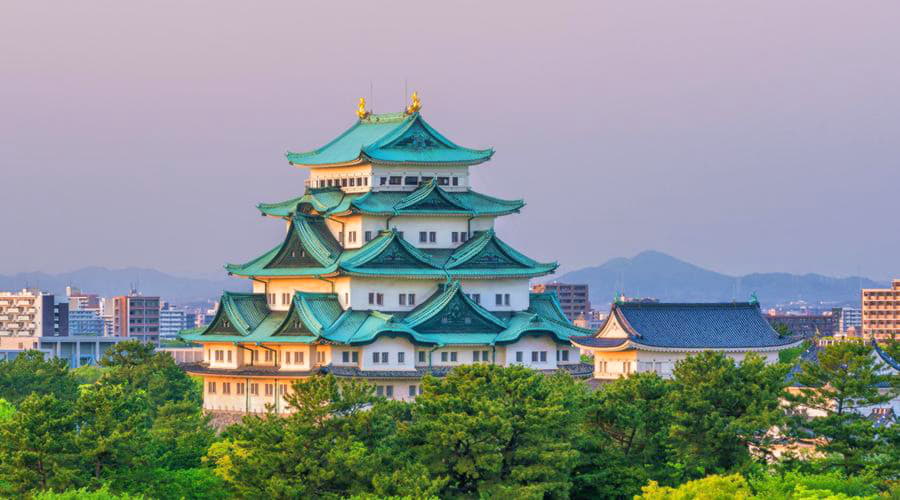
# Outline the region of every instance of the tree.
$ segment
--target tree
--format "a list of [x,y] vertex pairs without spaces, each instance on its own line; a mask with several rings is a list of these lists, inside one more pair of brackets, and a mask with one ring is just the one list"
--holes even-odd
[[738,365],[722,353],[707,351],[678,362],[673,373],[673,387],[669,398],[673,413],[673,424],[670,429],[671,445],[684,465],[687,478],[698,477],[711,472],[727,472],[749,460],[749,445],[764,452],[767,448],[767,431],[785,420],[780,403],[788,367],[780,364],[766,365],[762,358],[751,353]]
[[712,500],[738,500],[752,498],[752,493],[746,480],[739,473],[727,476],[713,475],[700,479],[687,482],[677,487],[669,487],[661,486],[655,481],[642,488],[643,494],[634,497],[635,499],[648,500],[689,500],[693,499]]
[[74,466],[77,451],[74,444],[75,421],[71,401],[61,400],[52,394],[41,395],[31,394],[21,402],[17,411],[10,417],[0,422],[0,476],[14,494],[23,495],[30,491],[52,488],[64,489],[78,483],[78,470]]
[[143,391],[134,391],[130,386],[101,383],[83,390],[75,409],[79,427],[76,442],[80,457],[96,486],[112,480],[114,489],[128,489],[121,484],[146,480],[139,474],[145,472],[149,461],[147,456],[148,444],[148,431],[151,421],[148,401]]
[[213,465],[217,475],[229,484],[239,496],[263,495],[276,498],[334,498],[367,492],[371,487],[371,481],[378,468],[374,466],[373,446],[394,432],[391,422],[387,422],[372,386],[356,380],[341,381],[330,375],[298,381],[294,384],[292,393],[286,398],[291,414],[283,418],[274,414],[245,417],[242,423],[231,427],[224,433],[224,440],[213,445],[207,455],[207,461]]
[[0,423],[4,422],[12,418],[16,410],[15,406],[8,402],[4,399],[0,398]]
[[69,374],[67,361],[60,358],[53,358],[45,359],[42,351],[31,350],[20,353],[14,360],[0,362],[0,397],[16,406],[29,395],[35,393],[42,395],[52,394],[58,399],[70,401],[74,401],[77,396],[78,382]]
[[768,473],[749,477],[750,484],[757,497],[772,500],[783,500],[798,498],[876,498],[878,494],[878,488],[872,481],[861,477],[846,477],[839,473],[815,474],[805,474],[797,472],[789,472],[783,475]]
[[107,350],[99,364],[109,369],[100,380],[107,384],[126,384],[133,390],[144,390],[152,412],[167,402],[174,401],[190,401],[200,404],[201,396],[196,384],[175,362],[171,355],[164,352],[155,352],[155,348],[150,344],[134,341],[124,341]]
[[[835,458],[833,465],[841,468],[848,475],[859,474],[876,456],[895,455],[887,438],[893,431],[877,429],[874,424],[860,413],[861,409],[878,405],[889,401],[900,393],[900,377],[883,370],[884,366],[873,354],[871,346],[860,342],[841,342],[824,347],[818,354],[817,362],[803,362],[794,379],[800,387],[794,392],[787,395],[787,399],[793,404],[796,416],[792,421],[795,436],[807,437],[811,434],[825,442],[817,448]],[[825,416],[806,418],[808,410],[815,410]],[[900,471],[895,461],[891,468],[895,472]]]
[[566,496],[572,486],[571,473],[578,455],[572,434],[579,421],[571,420],[566,402],[557,397],[548,378],[527,368],[476,364],[456,368],[443,379],[425,378],[425,392],[413,402],[409,434],[416,458],[428,467],[433,478],[447,476],[450,480],[442,496],[473,495],[530,498],[542,498],[546,496]]
[[109,485],[104,485],[100,488],[95,490],[91,490],[87,488],[73,489],[57,493],[53,491],[44,491],[36,493],[32,496],[32,500],[143,500],[145,497],[126,494],[116,494],[110,491]]
[[621,378],[602,387],[594,393],[586,418],[589,438],[594,438],[587,449],[582,447],[584,459],[575,472],[576,491],[573,495],[582,498],[613,497],[630,497],[640,492],[640,487],[652,479],[671,485],[681,476],[680,469],[676,467],[677,457],[669,445],[669,429],[674,419],[668,398],[673,384],[652,373],[639,373],[627,378]]

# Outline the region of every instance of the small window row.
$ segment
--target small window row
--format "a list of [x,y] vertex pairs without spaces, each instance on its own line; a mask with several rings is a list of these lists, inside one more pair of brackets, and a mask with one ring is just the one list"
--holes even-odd
[[[379,179],[379,185],[384,186],[384,185],[397,186],[401,185],[410,186],[417,186],[421,183],[427,182],[435,178],[431,176],[381,176]],[[459,177],[455,176],[438,176],[436,179],[439,186],[447,186],[449,185],[456,186],[460,185]]]
[[326,187],[363,187],[369,185],[368,177],[362,177],[341,178],[335,179],[319,179],[317,182],[317,187],[321,188]]

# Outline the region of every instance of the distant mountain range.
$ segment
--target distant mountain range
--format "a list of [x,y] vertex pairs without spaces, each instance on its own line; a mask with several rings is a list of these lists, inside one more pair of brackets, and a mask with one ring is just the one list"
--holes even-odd
[[836,278],[815,274],[796,275],[787,273],[756,273],[735,277],[704,269],[657,251],[645,251],[632,258],[616,258],[596,267],[590,267],[566,273],[554,281],[589,284],[592,304],[599,306],[613,301],[617,293],[621,292],[628,296],[650,297],[669,302],[746,301],[754,291],[763,305],[783,304],[801,299],[811,304],[825,303],[840,306],[858,306],[861,288],[886,287],[889,283],[858,277]]
[[250,281],[232,278],[208,279],[176,277],[153,269],[131,268],[112,270],[100,267],[89,267],[75,271],[57,274],[50,274],[38,272],[20,273],[13,275],[0,275],[0,290],[14,291],[27,287],[33,287],[52,293],[65,300],[65,288],[70,285],[80,288],[87,293],[94,293],[104,296],[126,295],[134,285],[144,295],[154,296],[159,295],[165,300],[175,303],[199,302],[218,298],[223,290],[240,291],[250,291]]

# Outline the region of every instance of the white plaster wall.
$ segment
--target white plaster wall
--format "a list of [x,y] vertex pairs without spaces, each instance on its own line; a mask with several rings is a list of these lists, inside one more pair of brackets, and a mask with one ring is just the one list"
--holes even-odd
[[[352,277],[350,281],[350,303],[355,310],[372,309],[392,311],[412,310],[415,306],[400,306],[399,301],[399,293],[415,293],[416,305],[420,304],[437,291],[437,285],[444,280],[406,280],[398,279],[394,280]],[[518,311],[527,309],[529,301],[529,281],[525,279],[508,279],[504,280],[466,280],[461,282],[464,293],[479,293],[481,297],[481,306],[492,311]],[[369,292],[384,294],[384,306],[371,306],[368,301]],[[495,306],[495,297],[497,293],[502,294],[510,293],[510,306]],[[344,293],[342,287],[339,292]]]
[[[548,336],[545,335],[541,336],[522,336],[517,342],[506,345],[506,365],[521,364],[536,369],[544,370],[557,368],[556,357],[557,344]],[[535,363],[531,361],[532,351],[547,351],[547,357],[546,362],[542,363],[539,361]],[[520,351],[523,352],[523,359],[522,363],[516,363],[516,352]]]
[[440,186],[447,191],[462,191],[469,187],[469,173],[468,166],[452,167],[415,168],[400,166],[392,166],[376,165],[372,167],[372,190],[409,191],[415,190],[418,186],[394,185],[380,185],[380,177],[387,177],[399,175],[403,177],[410,176],[414,176],[441,177],[446,176],[451,178],[455,176],[459,178],[459,186],[452,186],[452,179],[450,185]]
[[[218,344],[208,344],[204,345],[204,361],[208,363],[211,368],[234,369],[242,366],[243,356],[238,352],[238,348],[232,344],[222,343]],[[216,351],[222,351],[222,361],[216,361]],[[229,354],[231,360],[229,362]]]
[[[432,366],[439,367],[450,366],[450,367],[473,364],[473,352],[477,351],[482,352],[486,351],[488,354],[488,360],[490,360],[492,355],[490,346],[448,346],[437,349],[431,354],[432,358]],[[457,361],[451,361],[451,352],[457,352]],[[447,352],[447,361],[442,361],[442,353]]]
[[[354,347],[344,346],[334,346],[332,350],[332,359],[331,364],[339,366],[354,366],[359,367],[362,360],[362,349]],[[353,351],[357,353],[359,361],[354,364],[352,356]],[[345,352],[350,353],[346,363],[343,362],[343,353]]]
[[[676,363],[695,353],[678,353],[647,351],[639,350],[634,352],[635,359],[627,359],[623,357],[626,353],[613,352],[607,353],[600,351],[595,352],[595,377],[602,378],[616,378],[623,373],[623,362],[631,361],[631,372],[656,372],[664,378],[671,378]],[[764,358],[766,363],[773,363],[778,361],[778,352],[760,352],[756,353]],[[724,354],[739,363],[747,356],[746,352],[729,352]],[[603,374],[599,364],[606,360],[607,366],[605,374]]]
[[[415,347],[407,338],[381,336],[370,344],[361,347],[360,368],[363,370],[414,370],[415,366]],[[373,363],[373,352],[388,352],[389,363]],[[405,356],[404,363],[400,364],[398,361],[398,353],[403,352]]]
[[[398,216],[390,219],[390,227],[403,232],[405,240],[418,248],[428,249],[433,248],[454,248],[460,245],[460,241],[455,244],[452,240],[452,232],[464,232],[469,231],[468,218],[462,217],[410,216]],[[420,242],[420,233],[420,232],[436,232],[436,243]],[[492,227],[492,218],[483,218],[481,219],[491,219],[489,223],[483,220],[479,222],[481,229]]]
[[319,187],[319,180],[333,180],[348,179],[352,178],[356,179],[365,178],[368,180],[368,185],[360,186],[353,186],[341,187],[344,192],[352,193],[365,192],[370,189],[372,181],[372,169],[371,165],[358,165],[360,166],[344,167],[310,168],[308,184],[313,187]]

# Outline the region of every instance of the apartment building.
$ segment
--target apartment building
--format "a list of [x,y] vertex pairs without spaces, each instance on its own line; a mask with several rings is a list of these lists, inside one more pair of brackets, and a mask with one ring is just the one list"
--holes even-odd
[[0,292],[0,337],[33,337],[67,335],[67,321],[60,322],[58,316],[60,310],[54,307],[54,296],[35,290],[22,290],[18,292]]
[[160,296],[143,296],[133,290],[130,295],[113,297],[114,309],[114,331],[116,336],[132,338],[143,341],[158,344],[160,324]]
[[589,296],[589,286],[586,284],[569,284],[554,281],[546,284],[537,284],[532,286],[532,292],[537,293],[544,293],[551,292],[555,293],[565,315],[570,321],[574,321],[580,317],[587,318],[591,316],[591,306]]
[[900,279],[893,279],[891,289],[862,289],[862,332],[864,337],[879,339],[900,338]]

